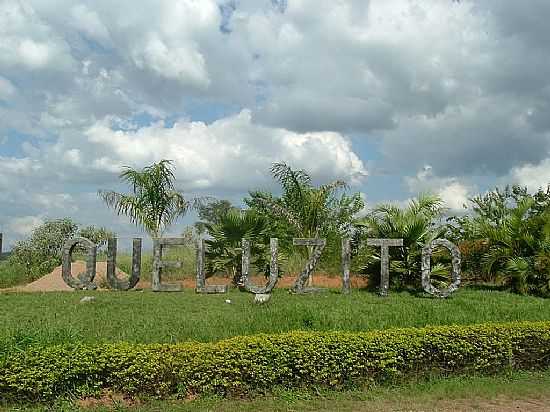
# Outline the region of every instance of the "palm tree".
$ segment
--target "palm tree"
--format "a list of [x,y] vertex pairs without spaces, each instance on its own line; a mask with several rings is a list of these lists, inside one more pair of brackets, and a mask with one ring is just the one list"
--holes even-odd
[[364,206],[358,194],[350,197],[343,195],[339,198],[336,196],[339,191],[347,188],[346,183],[340,180],[336,180],[330,183],[315,187],[311,184],[311,177],[303,170],[294,170],[285,163],[274,163],[271,169],[272,176],[281,184],[283,192],[280,198],[273,197],[270,193],[260,192],[251,192],[251,199],[245,200],[251,207],[255,207],[288,225],[297,237],[310,238],[316,238],[325,234],[330,229],[335,229],[339,231],[347,231],[351,225],[351,216]]
[[242,280],[242,239],[250,240],[251,246],[251,256],[256,267],[267,268],[269,264],[265,257],[266,243],[269,244],[266,223],[264,218],[251,210],[240,210],[232,208],[217,217],[217,223],[205,223],[205,227],[211,237],[205,241],[207,248],[206,255],[209,272],[226,271],[232,275],[234,284],[240,285]]
[[[284,232],[288,236],[304,238],[318,238],[333,234],[341,235],[350,231],[353,216],[363,208],[363,203],[359,195],[347,196],[343,193],[339,198],[337,195],[339,191],[348,188],[345,182],[338,180],[316,187],[312,185],[310,175],[303,170],[294,170],[285,163],[274,163],[271,168],[271,175],[281,184],[283,194],[280,198],[274,197],[271,193],[261,192],[250,192],[251,198],[244,200],[248,205],[268,217],[274,232]],[[310,246],[307,250],[307,257],[311,258],[314,248]],[[307,283],[311,284],[311,272]]]
[[172,160],[162,160],[140,170],[136,170],[130,167],[125,167],[120,175],[120,179],[132,187],[132,194],[124,194],[113,191],[106,191],[100,190],[98,194],[108,206],[114,208],[118,215],[127,215],[134,224],[142,226],[152,238],[159,238],[169,226],[179,217],[185,214],[200,203],[200,199],[185,200],[184,195],[175,189],[175,177],[173,171]]
[[[382,204],[377,206],[365,217],[357,221],[356,225],[365,231],[364,235],[369,238],[403,238],[403,246],[398,248],[391,248],[393,268],[405,276],[404,283],[413,283],[420,274],[420,260],[422,247],[427,243],[443,235],[445,228],[436,225],[436,221],[441,217],[443,212],[442,201],[438,196],[426,194],[420,194],[418,198],[410,200],[407,207],[403,208],[390,204]],[[434,267],[432,273],[440,270],[440,267]]]
[[493,278],[502,279],[511,286],[512,290],[521,294],[525,294],[531,291],[547,294],[550,289],[550,273],[548,273],[548,260],[550,256],[550,212],[539,214],[531,214],[536,201],[531,197],[525,197],[518,202],[515,207],[506,209],[497,226],[485,218],[478,218],[475,222],[478,237],[484,239],[488,242],[489,247],[482,259],[482,265],[486,273]]

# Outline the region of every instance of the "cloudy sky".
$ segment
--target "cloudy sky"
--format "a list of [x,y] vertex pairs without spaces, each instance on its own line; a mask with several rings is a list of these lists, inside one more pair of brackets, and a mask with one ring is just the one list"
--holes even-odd
[[9,244],[46,219],[69,216],[82,224],[106,225],[124,236],[137,231],[100,204],[97,189],[123,189],[116,180],[122,165],[142,167],[163,158],[174,159],[180,188],[189,194],[218,196],[238,202],[249,188],[276,189],[268,173],[271,162],[282,161],[310,171],[318,182],[341,177],[364,195],[370,205],[384,200],[402,201],[423,190],[441,194],[449,207],[458,210],[470,195],[507,183],[520,183],[534,190],[550,181],[550,4],[548,0],[511,1],[395,0],[131,0],[82,2],[63,0],[0,0],[0,228]]

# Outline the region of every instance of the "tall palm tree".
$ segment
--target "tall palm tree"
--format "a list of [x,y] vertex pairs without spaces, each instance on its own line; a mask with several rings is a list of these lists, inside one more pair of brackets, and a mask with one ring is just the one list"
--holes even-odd
[[362,208],[363,204],[358,196],[348,196],[337,197],[337,192],[348,187],[341,179],[316,187],[312,185],[310,175],[303,170],[294,170],[285,163],[275,163],[271,168],[272,176],[280,183],[283,192],[280,198],[274,197],[271,193],[259,192],[251,192],[252,199],[245,200],[250,206],[260,209],[266,214],[287,224],[297,237],[310,238],[316,238],[325,234],[328,229],[345,230],[351,221],[350,213]]
[[[251,198],[244,200],[248,205],[268,217],[274,231],[295,237],[306,238],[314,238],[325,237],[330,234],[342,235],[350,230],[353,215],[363,208],[363,203],[359,195],[348,196],[344,194],[337,196],[339,191],[347,188],[346,183],[340,180],[336,180],[318,187],[313,186],[310,175],[303,170],[294,170],[288,165],[284,163],[274,163],[271,168],[271,175],[280,183],[282,190],[282,197],[274,197],[271,193],[261,192],[250,192]],[[308,258],[312,258],[314,247],[308,246],[305,250]],[[307,282],[311,285],[311,271]],[[284,241],[281,246],[285,247]]]
[[168,160],[163,160],[146,167],[141,170],[137,170],[130,167],[125,167],[120,175],[120,179],[131,186],[133,193],[129,194],[100,190],[98,194],[108,206],[114,208],[118,215],[127,215],[134,224],[142,226],[151,237],[156,238],[160,237],[169,226],[179,217],[185,214],[192,208],[196,207],[200,199],[185,200],[184,195],[175,189],[175,178],[172,161]]

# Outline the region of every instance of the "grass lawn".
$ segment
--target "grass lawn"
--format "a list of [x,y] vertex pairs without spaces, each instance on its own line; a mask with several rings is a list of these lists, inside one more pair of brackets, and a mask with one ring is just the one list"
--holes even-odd
[[[302,296],[288,294],[285,290],[276,290],[270,302],[263,306],[253,305],[253,295],[237,291],[221,295],[199,295],[190,290],[179,293],[155,293],[148,291],[102,292],[5,293],[0,295],[0,354],[23,348],[30,344],[49,344],[65,342],[111,342],[118,341],[141,342],[214,341],[229,337],[267,332],[274,333],[292,330],[336,330],[359,331],[397,327],[422,327],[428,325],[465,324],[527,320],[550,320],[550,304],[546,299],[520,296],[504,292],[463,288],[446,301],[404,293],[391,292],[387,299],[365,291],[355,290],[348,297],[335,291],[326,294]],[[80,304],[80,298],[91,295],[97,299],[90,303]],[[224,303],[229,298],[232,303]]]
[[251,399],[228,400],[216,398],[203,398],[190,401],[174,400],[130,402],[114,396],[114,400],[107,397],[101,400],[83,400],[79,401],[61,400],[52,405],[44,406],[36,406],[25,405],[0,408],[6,411],[90,411],[120,411],[151,412],[172,411],[184,412],[193,411],[204,412],[208,411],[231,412],[275,411],[449,411],[457,412],[464,411],[543,411],[550,410],[550,371],[543,372],[515,372],[510,374],[490,377],[459,377],[443,379],[437,378],[425,381],[413,382],[391,387],[382,386],[344,392],[328,391],[277,391],[272,394]]

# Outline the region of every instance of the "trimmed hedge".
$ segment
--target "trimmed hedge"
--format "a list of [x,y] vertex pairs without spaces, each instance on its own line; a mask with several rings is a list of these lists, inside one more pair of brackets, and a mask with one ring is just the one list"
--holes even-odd
[[381,382],[413,375],[420,376],[436,373],[446,375],[462,373],[494,373],[508,369],[537,369],[550,367],[550,322],[521,322],[517,323],[399,329],[360,333],[342,332],[294,332],[281,334],[236,337],[215,343],[145,344],[113,343],[89,345],[59,345],[48,347],[32,347],[21,353],[11,354],[0,362],[0,395],[6,400],[45,400],[68,395],[80,396],[97,394],[106,389],[129,394],[164,397],[175,394],[182,397],[204,393],[217,393],[225,396],[269,390],[275,386],[299,386],[316,385],[330,387],[359,384],[369,381]]

